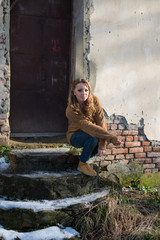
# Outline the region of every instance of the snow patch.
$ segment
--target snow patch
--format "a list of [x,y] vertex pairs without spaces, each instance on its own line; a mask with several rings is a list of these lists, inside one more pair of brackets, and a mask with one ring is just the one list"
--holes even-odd
[[58,177],[56,178],[61,177],[68,176],[79,175],[80,173],[81,172],[77,171],[68,172],[62,171],[58,173],[54,172],[49,173],[51,172],[38,171],[34,171],[36,172],[33,172],[29,174],[17,174],[15,175],[24,177],[33,178],[37,178],[44,177],[42,178],[54,177]]
[[2,172],[8,169],[9,168],[9,164],[7,162],[6,164],[5,157],[0,157],[0,172]]
[[17,237],[22,240],[32,240],[30,239],[39,240],[60,240],[65,238],[67,239],[71,238],[75,236],[79,237],[79,233],[77,231],[70,227],[67,227],[62,229],[56,226],[49,227],[45,229],[35,231],[31,232],[27,232],[21,233],[11,230],[7,230],[3,228],[4,227],[0,225],[0,237],[3,237],[4,239],[5,240],[13,240],[17,238]]
[[15,208],[26,209],[30,209],[36,212],[50,210],[50,211],[58,209],[66,208],[72,205],[83,203],[85,203],[87,204],[99,198],[101,198],[105,196],[109,193],[110,189],[108,188],[101,191],[97,192],[82,196],[75,197],[73,198],[69,198],[53,200],[49,200],[33,201],[28,200],[24,201],[13,201],[5,200],[5,197],[0,199],[0,209],[4,209],[5,210]]

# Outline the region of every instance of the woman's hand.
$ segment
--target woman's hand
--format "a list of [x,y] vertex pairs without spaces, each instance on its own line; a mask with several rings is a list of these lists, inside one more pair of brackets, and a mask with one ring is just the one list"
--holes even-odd
[[117,140],[115,144],[113,145],[117,146],[121,144],[123,142],[121,140]]
[[106,151],[104,150],[98,150],[98,156],[105,156],[106,155]]
[[[98,150],[98,156],[105,156],[106,155],[106,151],[104,150]],[[114,145],[117,146],[121,144],[122,142],[119,138]]]

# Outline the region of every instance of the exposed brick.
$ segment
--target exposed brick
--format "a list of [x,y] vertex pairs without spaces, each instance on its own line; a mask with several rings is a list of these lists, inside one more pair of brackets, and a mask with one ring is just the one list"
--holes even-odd
[[146,153],[142,152],[144,153],[135,153],[135,157],[138,158],[145,158],[146,157]]
[[134,158],[134,154],[126,154],[126,159],[133,159]]
[[106,149],[105,152],[106,150],[106,154],[111,154],[111,149]]
[[149,163],[153,163],[153,160],[150,158],[145,158],[147,159],[143,162],[147,164]]
[[153,158],[153,163],[160,163],[160,158]]
[[129,142],[133,141],[133,136],[126,136],[126,141]]
[[126,142],[125,145],[125,147],[129,147],[127,148],[134,147],[138,147],[142,144],[139,142]]
[[138,135],[138,131],[134,130],[126,130],[122,132],[122,136],[127,135],[132,135],[130,136],[134,135]]
[[151,144],[151,142],[149,141],[142,141],[142,146],[150,146]]
[[147,155],[149,157],[160,157],[160,152],[148,152]]
[[144,147],[144,152],[151,152],[152,151],[152,147],[151,146],[149,147]]
[[117,128],[117,124],[112,124],[111,126],[111,130],[116,130]]
[[114,160],[114,155],[109,155],[105,157],[105,160]]
[[120,130],[124,130],[125,129],[125,125],[123,124],[118,124],[118,129]]
[[125,159],[125,155],[123,154],[118,154],[117,156],[116,154],[116,159]]
[[153,151],[156,151],[160,152],[160,146],[155,146],[157,147],[153,147]]
[[0,120],[0,125],[4,125],[5,124],[5,120]]
[[135,161],[136,162],[140,164],[144,163],[146,159],[147,158],[136,158]]
[[143,164],[143,168],[149,168],[147,169],[155,168],[155,164]]
[[121,131],[119,130],[110,130],[109,132],[114,135],[119,136],[121,135]]
[[139,141],[139,137],[138,136],[134,136],[134,141]]
[[143,152],[143,147],[138,147],[136,148],[131,148],[129,149],[129,153],[136,153]]
[[126,148],[121,148],[119,149],[112,149],[112,154],[119,154],[128,153],[128,149]]
[[152,173],[152,170],[150,169],[145,169],[144,172],[146,174],[148,174]]

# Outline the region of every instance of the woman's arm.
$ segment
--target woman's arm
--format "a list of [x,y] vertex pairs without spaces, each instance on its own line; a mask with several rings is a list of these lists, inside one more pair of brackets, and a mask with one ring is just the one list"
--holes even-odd
[[[107,125],[103,110],[102,106],[99,99],[96,96],[94,97],[96,110],[97,110],[94,118],[96,123],[96,124],[100,126],[106,130],[107,130]],[[106,140],[102,139],[100,139],[99,142],[99,148],[98,155],[101,156],[105,155],[106,153],[105,154],[106,146]],[[117,141],[113,144],[116,145],[120,145],[121,143],[121,141],[117,139]]]
[[89,121],[82,118],[73,112],[70,108],[71,107],[67,107],[66,111],[66,115],[69,120],[78,126],[79,129],[83,131],[96,138],[101,139],[107,140],[107,142],[113,142],[111,143],[116,144],[117,140],[117,137],[111,134],[105,129],[101,126],[97,125],[94,124]]
[[[96,113],[94,117],[95,122],[99,127],[100,125],[103,129],[107,130],[107,126],[106,119],[105,119],[103,110],[100,100],[99,101],[98,97],[94,96],[94,102],[96,110]],[[104,152],[103,154],[104,150],[106,150],[106,144],[107,144],[105,139],[99,139],[99,154],[100,156],[104,154]]]

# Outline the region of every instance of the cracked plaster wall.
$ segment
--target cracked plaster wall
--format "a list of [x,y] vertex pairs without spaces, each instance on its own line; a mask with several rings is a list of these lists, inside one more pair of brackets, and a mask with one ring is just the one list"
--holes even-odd
[[90,52],[88,56],[90,63],[90,81],[94,91],[94,94],[99,97],[105,110],[107,111],[108,115],[112,115],[114,113],[118,115],[122,115],[131,123],[138,123],[142,117],[145,125],[144,130],[149,140],[160,140],[160,129],[159,125],[160,113],[160,83],[159,85],[160,73],[159,63],[160,61],[160,1],[155,0],[149,1],[151,0],[115,0],[111,1],[107,0],[100,0],[102,1],[92,0],[92,8],[93,10],[90,19],[90,34],[91,38],[90,45]]

